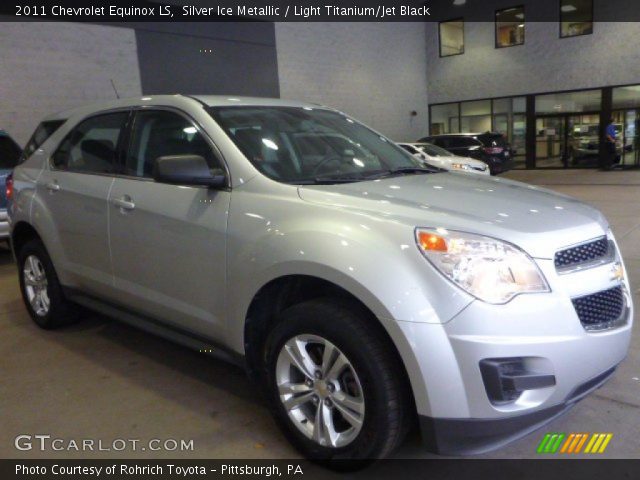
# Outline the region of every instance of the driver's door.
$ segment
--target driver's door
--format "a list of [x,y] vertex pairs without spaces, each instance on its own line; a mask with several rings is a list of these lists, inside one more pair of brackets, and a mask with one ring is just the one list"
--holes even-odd
[[220,168],[221,164],[211,145],[199,129],[188,117],[176,111],[145,109],[136,113],[132,129],[130,144],[124,165],[124,176],[116,178],[109,197],[110,242],[117,300],[141,313],[212,339],[220,339],[223,335],[226,257],[226,228],[230,197],[230,191],[157,183],[152,178],[153,162],[160,156],[189,154],[204,156],[212,169]]

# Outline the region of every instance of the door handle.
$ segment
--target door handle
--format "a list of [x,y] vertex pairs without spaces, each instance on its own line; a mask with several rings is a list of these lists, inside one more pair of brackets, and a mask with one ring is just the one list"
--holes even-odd
[[131,199],[129,196],[123,196],[125,197],[117,198],[112,200],[113,205],[114,205],[122,210],[127,210],[129,211],[135,209],[135,204]]
[[48,189],[51,193],[55,192],[60,191],[61,188],[59,184],[55,181],[46,184],[47,191]]

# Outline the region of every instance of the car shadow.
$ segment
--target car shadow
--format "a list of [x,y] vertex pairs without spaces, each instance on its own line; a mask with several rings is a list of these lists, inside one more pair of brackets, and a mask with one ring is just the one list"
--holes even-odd
[[[251,409],[264,409],[263,415],[268,415],[266,402],[255,385],[251,383],[243,368],[237,365],[210,355],[195,351],[123,323],[90,311],[84,311],[80,322],[51,331],[40,331],[30,319],[20,297],[10,298],[6,305],[9,310],[6,319],[14,328],[34,330],[27,335],[40,335],[47,342],[54,342],[74,356],[79,356],[107,371],[106,376],[120,378],[142,389],[151,391],[172,403],[179,403],[184,407],[202,415],[215,417],[220,412],[216,412],[216,399],[227,394],[238,402],[249,404]],[[180,391],[180,385],[192,385],[195,379],[198,395],[192,398]],[[0,265],[12,262],[10,253],[0,252]],[[148,369],[149,374],[144,373],[143,368]],[[165,380],[175,378],[175,382]]]

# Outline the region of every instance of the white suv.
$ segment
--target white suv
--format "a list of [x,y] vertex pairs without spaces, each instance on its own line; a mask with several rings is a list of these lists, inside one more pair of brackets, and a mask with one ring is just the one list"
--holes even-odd
[[593,208],[567,197],[504,179],[448,173],[426,167],[394,143],[342,113],[317,105],[269,99],[177,95],[115,101],[67,112],[47,120],[67,120],[14,171],[9,206],[12,245],[18,261],[21,287],[27,309],[38,325],[50,329],[78,318],[77,303],[203,351],[224,351],[243,364],[267,396],[275,417],[291,442],[309,457],[325,459],[371,459],[389,454],[412,426],[419,424],[429,449],[444,454],[483,452],[525,434],[559,414],[607,380],[628,352],[633,316],[628,282],[620,254],[605,218]]

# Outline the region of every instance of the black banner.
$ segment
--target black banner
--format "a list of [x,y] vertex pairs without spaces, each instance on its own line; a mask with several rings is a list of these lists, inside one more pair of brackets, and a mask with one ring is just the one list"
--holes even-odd
[[558,479],[602,480],[633,479],[640,477],[640,460],[553,459],[535,460],[450,460],[381,460],[366,466],[347,462],[334,464],[331,469],[316,463],[300,460],[0,460],[0,476],[3,480],[40,479],[79,479],[83,480],[98,479],[190,479],[199,478],[211,480],[244,477],[294,479],[331,479],[343,478],[369,480],[397,478],[404,480],[419,479],[430,480],[451,479],[458,480],[501,479],[518,480],[537,479],[551,480]]
[[[564,11],[559,0],[522,0],[516,2],[501,0],[303,0],[296,1],[274,0],[164,0],[160,1],[134,0],[81,1],[77,0],[15,0],[1,3],[0,14],[4,16],[3,21],[81,21],[105,23],[110,22],[220,22],[233,21],[322,22],[360,21],[371,22],[435,22],[457,18],[467,21],[495,21],[496,11],[517,5],[525,8],[525,22],[560,21],[563,12],[572,12],[564,4]],[[629,22],[640,21],[640,3],[636,0],[593,0],[593,8],[583,14],[594,21],[620,21]]]

